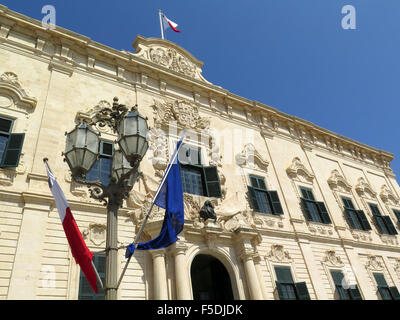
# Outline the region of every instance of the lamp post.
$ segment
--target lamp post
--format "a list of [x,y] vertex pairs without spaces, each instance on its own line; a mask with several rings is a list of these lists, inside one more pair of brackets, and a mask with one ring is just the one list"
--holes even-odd
[[[114,98],[113,108],[104,108],[98,111],[92,118],[90,123],[80,123],[70,132],[66,134],[66,148],[63,156],[69,167],[74,181],[88,185],[91,197],[103,202],[107,207],[106,258],[105,300],[117,300],[117,276],[117,267],[118,251],[117,240],[118,229],[117,224],[118,210],[123,204],[139,175],[139,164],[148,150],[148,142],[146,138],[148,130],[147,119],[138,114],[137,105],[129,110],[126,106],[118,103],[118,98]],[[118,136],[117,144],[120,149],[115,151],[112,161],[112,169],[109,186],[103,185],[100,181],[92,182],[85,181],[85,177],[99,157],[100,134],[93,129],[93,124],[102,127],[108,125]]]

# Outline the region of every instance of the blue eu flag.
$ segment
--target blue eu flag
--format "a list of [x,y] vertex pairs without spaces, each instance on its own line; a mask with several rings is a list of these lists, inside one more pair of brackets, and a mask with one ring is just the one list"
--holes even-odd
[[[183,137],[178,143],[177,148],[172,157],[171,156],[172,161],[169,165],[166,172],[167,177],[163,179],[164,182],[154,203],[165,210],[165,216],[160,234],[155,238],[145,243],[139,243],[136,248],[139,250],[154,250],[168,247],[178,240],[177,235],[183,230],[184,222],[184,211],[183,194],[179,164],[176,155],[183,141]],[[127,248],[125,257],[128,258],[133,255],[135,248],[135,244],[133,243],[127,247]]]

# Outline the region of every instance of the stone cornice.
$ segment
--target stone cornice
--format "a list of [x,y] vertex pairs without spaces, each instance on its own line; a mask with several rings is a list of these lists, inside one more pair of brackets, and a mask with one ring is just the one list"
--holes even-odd
[[[48,59],[52,67],[72,75],[75,69],[90,73],[97,74],[115,81],[132,85],[141,85],[141,81],[129,80],[122,76],[125,71],[136,72],[146,78],[150,75],[163,82],[164,87],[170,82],[175,82],[193,92],[195,103],[197,103],[204,109],[214,110],[216,104],[221,104],[226,108],[226,112],[218,111],[217,114],[224,118],[239,121],[246,125],[257,128],[263,133],[271,137],[275,135],[298,141],[302,147],[308,149],[319,148],[376,167],[389,175],[393,174],[390,164],[394,157],[391,153],[377,149],[337,134],[300,118],[288,115],[264,104],[238,96],[219,86],[213,85],[201,77],[191,77],[184,73],[175,71],[140,57],[135,53],[120,51],[94,41],[87,37],[57,26],[55,30],[47,30],[41,26],[41,22],[13,11],[4,6],[0,5],[0,38],[0,43],[7,43],[12,46],[20,48],[24,51],[30,51],[34,54]],[[168,41],[157,39],[148,39],[138,36],[134,44],[150,42],[168,45],[188,57],[199,69],[203,64],[185,50]],[[6,38],[16,27],[20,33],[24,29],[29,36],[36,35],[36,47],[25,45]],[[52,54],[43,51],[46,41],[61,47],[61,52]],[[87,58],[86,66],[75,62],[71,56],[73,52],[81,54]],[[100,68],[96,68],[96,61],[108,63],[114,71],[105,71]],[[208,97],[209,105],[200,105],[198,97],[202,95]],[[238,109],[243,113],[244,117],[239,117],[232,113],[232,109]]]

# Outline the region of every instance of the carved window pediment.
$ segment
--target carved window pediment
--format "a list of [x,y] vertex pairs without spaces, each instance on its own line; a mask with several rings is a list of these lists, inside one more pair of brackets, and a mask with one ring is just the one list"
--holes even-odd
[[400,201],[398,197],[391,191],[385,183],[381,188],[380,196],[382,200],[385,204],[393,205],[394,206],[398,206]]
[[356,186],[355,185],[355,189],[360,196],[371,199],[375,199],[377,194],[372,188],[368,182],[362,177],[360,177]]
[[309,171],[304,165],[301,161],[299,157],[295,157],[292,161],[291,165],[286,169],[287,174],[288,174],[291,179],[300,181],[301,182],[306,181],[304,182],[312,183],[314,179],[314,174]]
[[324,263],[331,267],[343,267],[344,265],[344,264],[341,258],[336,254],[335,250],[327,250],[325,254]]
[[283,245],[277,244],[275,244],[271,246],[271,249],[269,254],[266,258],[272,262],[279,263],[286,262],[290,262],[293,260],[292,259],[288,251],[286,250],[285,249]]
[[263,158],[252,143],[249,143],[244,146],[244,148],[241,153],[237,154],[235,158],[236,159],[236,163],[241,167],[245,167],[251,169],[253,169],[257,167],[262,170],[267,170],[268,166],[269,166],[269,162]]
[[11,72],[4,72],[0,77],[0,108],[9,108],[14,109],[25,114],[28,114],[28,112],[36,107],[37,103],[36,98],[30,97],[27,93],[23,88],[16,74]]
[[373,255],[369,255],[367,258],[366,268],[372,271],[380,271],[384,270],[384,265],[381,258]]
[[348,183],[346,179],[341,175],[337,169],[336,169],[331,172],[331,175],[329,179],[328,178],[328,183],[331,188],[332,189],[336,191],[348,193],[351,193],[352,186]]
[[196,130],[208,130],[210,127],[210,118],[200,116],[198,108],[195,104],[188,101],[182,100],[176,100],[172,102],[166,101],[161,102],[155,100],[153,106],[155,118],[155,127],[165,126],[169,126],[173,122],[177,122],[177,124],[185,128]]

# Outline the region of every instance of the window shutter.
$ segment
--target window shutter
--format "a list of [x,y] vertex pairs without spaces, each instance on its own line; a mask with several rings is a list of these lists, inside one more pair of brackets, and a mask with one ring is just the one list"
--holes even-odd
[[295,283],[296,291],[299,300],[311,300],[309,294],[307,287],[305,282]]
[[252,209],[255,211],[259,212],[260,209],[259,208],[256,196],[255,191],[253,187],[248,186],[248,190],[250,203]]
[[349,210],[345,208],[345,213],[347,220],[349,224],[352,229],[356,229],[356,223],[355,221],[356,217],[354,217],[354,212],[351,210]]
[[217,169],[217,167],[213,166],[209,167],[203,167],[204,176],[205,180],[206,188],[208,197],[222,198],[222,194],[221,190],[219,177]]
[[378,286],[378,290],[380,294],[382,300],[392,300],[391,293],[389,289],[389,287],[385,286]]
[[352,286],[348,289],[351,297],[353,301],[354,300],[362,300],[362,297],[357,285],[354,285]]
[[10,134],[8,142],[5,150],[3,156],[1,167],[18,167],[20,157],[24,141],[25,136],[25,132],[21,134]]
[[386,233],[387,229],[382,216],[374,215],[373,216],[373,217],[375,221],[378,231],[383,234],[384,233]]
[[370,230],[372,229],[370,224],[363,210],[357,210],[356,213],[364,230]]
[[276,286],[278,295],[280,300],[284,300],[284,292],[282,286],[282,284],[278,281],[276,281]]
[[388,216],[382,216],[383,219],[385,223],[387,228],[390,235],[394,235],[398,234],[398,233],[393,224],[390,217]]
[[309,221],[313,221],[312,217],[307,205],[308,201],[306,199],[302,198],[301,199],[302,204],[307,220]]
[[394,287],[389,287],[390,292],[392,296],[393,300],[400,300],[400,295],[398,290],[396,286],[392,286]]
[[284,214],[277,191],[268,191],[269,199],[273,210],[273,214],[276,215],[282,215]]
[[324,203],[322,202],[317,202],[317,206],[319,210],[321,217],[323,223],[330,224],[332,223]]

